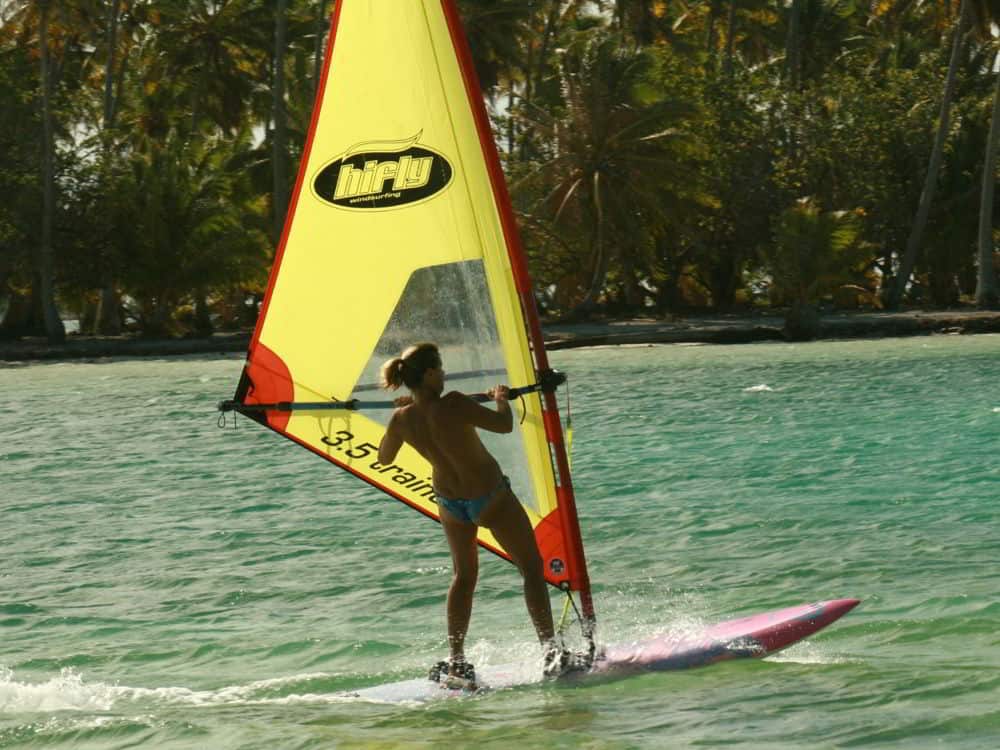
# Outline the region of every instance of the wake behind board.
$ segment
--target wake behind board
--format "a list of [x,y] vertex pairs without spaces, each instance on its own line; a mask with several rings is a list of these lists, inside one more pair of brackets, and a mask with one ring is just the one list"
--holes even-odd
[[[666,634],[643,641],[607,647],[588,672],[569,673],[555,682],[562,684],[581,684],[617,680],[643,673],[694,668],[734,659],[759,658],[773,654],[817,632],[846,614],[860,602],[856,599],[839,599],[797,606],[718,623],[692,634]],[[533,663],[486,667],[478,671],[479,687],[476,691],[447,690],[425,678],[380,685],[351,692],[343,696],[377,702],[421,702],[452,697],[458,697],[541,682],[538,665]]]

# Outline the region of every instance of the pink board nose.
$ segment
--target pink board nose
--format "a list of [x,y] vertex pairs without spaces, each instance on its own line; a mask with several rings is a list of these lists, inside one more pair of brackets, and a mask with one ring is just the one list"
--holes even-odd
[[[751,635],[757,641],[766,653],[772,653],[788,646],[831,624],[850,611],[861,602],[857,599],[837,599],[790,609],[749,618],[751,622],[773,617],[777,622],[761,622],[759,631]],[[795,610],[804,610],[799,614]]]
[[780,650],[815,633],[835,621],[859,604],[858,599],[838,599],[791,607],[718,623],[696,634],[661,636],[642,642],[607,648],[605,659],[594,666],[592,673],[620,673],[691,668],[736,658],[760,658]]

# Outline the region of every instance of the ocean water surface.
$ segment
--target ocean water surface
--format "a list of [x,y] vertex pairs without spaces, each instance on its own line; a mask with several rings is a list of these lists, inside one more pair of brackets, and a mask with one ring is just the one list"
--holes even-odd
[[[641,748],[999,748],[1000,739],[1000,335],[781,345],[629,347],[554,352],[554,365],[570,373],[574,476],[602,640],[608,644],[819,599],[857,596],[863,605],[824,632],[774,657],[579,688],[537,685],[420,705],[366,703],[344,697],[345,691],[420,675],[445,652],[443,603],[451,568],[440,527],[247,419],[218,428],[215,402],[231,396],[242,364],[239,356],[3,366],[0,370],[0,748],[257,748],[466,747]],[[477,665],[531,661],[537,653],[514,568],[484,552],[468,650]]]

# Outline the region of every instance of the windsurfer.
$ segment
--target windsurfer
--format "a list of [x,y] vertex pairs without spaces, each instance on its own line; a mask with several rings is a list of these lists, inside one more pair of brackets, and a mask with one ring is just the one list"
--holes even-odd
[[511,433],[514,424],[507,386],[498,385],[487,394],[496,402],[494,411],[455,391],[444,393],[444,370],[437,345],[423,342],[407,349],[401,356],[385,363],[382,369],[382,387],[393,390],[405,385],[413,395],[399,399],[379,448],[378,459],[382,465],[391,464],[405,441],[431,464],[433,483],[440,510],[440,517],[450,548],[454,572],[447,598],[447,620],[450,662],[437,664],[432,671],[432,679],[456,678],[474,686],[474,671],[464,658],[464,647],[478,574],[477,526],[489,529],[520,570],[523,577],[525,603],[543,648],[543,670],[547,676],[556,676],[573,666],[573,655],[557,644],[542,561],[528,516],[511,489],[498,464],[479,439],[476,428],[498,433]]

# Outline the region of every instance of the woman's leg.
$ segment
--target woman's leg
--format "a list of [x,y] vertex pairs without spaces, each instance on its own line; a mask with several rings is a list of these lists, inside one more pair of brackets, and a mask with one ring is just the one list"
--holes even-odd
[[477,526],[455,518],[442,507],[440,517],[450,547],[453,565],[453,577],[447,597],[447,622],[450,653],[453,660],[464,659],[464,641],[471,617],[473,598],[478,576],[478,548],[476,542]]
[[519,568],[524,580],[524,595],[528,611],[541,642],[546,643],[554,639],[554,628],[549,595],[544,577],[543,564],[529,519],[520,503],[511,491],[505,488],[484,509],[479,518],[479,524],[488,528]]

